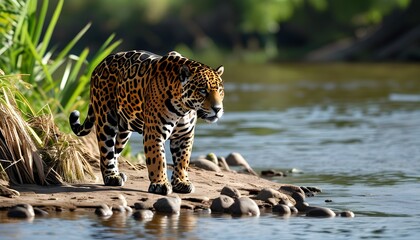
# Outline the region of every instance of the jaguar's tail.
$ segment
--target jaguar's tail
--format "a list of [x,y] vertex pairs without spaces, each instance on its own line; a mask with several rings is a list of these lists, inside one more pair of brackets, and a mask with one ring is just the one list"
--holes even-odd
[[95,117],[92,105],[90,104],[89,106],[88,115],[85,120],[83,124],[80,123],[80,112],[76,110],[71,113],[69,119],[70,125],[73,132],[78,136],[84,136],[90,133],[91,130],[94,125]]

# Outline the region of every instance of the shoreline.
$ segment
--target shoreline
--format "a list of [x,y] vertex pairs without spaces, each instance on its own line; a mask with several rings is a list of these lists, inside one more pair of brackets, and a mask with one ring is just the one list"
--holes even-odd
[[[128,180],[123,187],[114,187],[104,186],[102,180],[99,169],[95,169],[96,178],[82,183],[78,183],[58,185],[44,186],[30,184],[14,185],[8,187],[19,192],[21,196],[9,197],[1,196],[0,209],[9,209],[17,204],[26,203],[35,207],[52,208],[60,209],[60,211],[90,208],[96,208],[103,204],[114,206],[120,202],[119,195],[124,195],[128,206],[133,207],[135,203],[142,202],[145,207],[151,209],[156,200],[166,196],[153,194],[147,192],[149,182],[145,166],[140,165],[140,169],[136,169],[124,162],[120,162],[120,170],[128,175]],[[195,186],[195,192],[188,194],[178,194],[174,193],[167,196],[179,196],[182,201],[181,207],[194,210],[199,209],[205,209],[209,208],[212,200],[220,196],[221,189],[226,186],[232,187],[238,189],[242,196],[250,197],[263,189],[267,188],[278,189],[283,186],[289,186],[289,184],[282,184],[270,181],[263,178],[243,173],[238,173],[226,171],[218,172],[210,171],[190,166],[189,173],[190,178]]]

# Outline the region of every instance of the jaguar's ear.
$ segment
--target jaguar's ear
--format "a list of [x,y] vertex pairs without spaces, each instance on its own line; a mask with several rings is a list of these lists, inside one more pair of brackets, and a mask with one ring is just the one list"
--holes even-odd
[[188,78],[189,78],[191,74],[190,70],[187,65],[185,65],[185,64],[180,67],[180,79],[183,86],[188,80]]
[[223,74],[224,70],[224,66],[222,65],[220,66],[215,70],[219,77]]

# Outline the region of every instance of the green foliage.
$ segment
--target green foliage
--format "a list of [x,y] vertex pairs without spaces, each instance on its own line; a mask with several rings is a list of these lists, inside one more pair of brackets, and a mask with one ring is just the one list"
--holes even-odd
[[96,54],[90,57],[90,62],[86,61],[89,55],[89,49],[85,47],[79,56],[71,54],[75,46],[90,28],[89,23],[70,41],[59,52],[55,46],[50,46],[51,40],[63,7],[64,0],[59,0],[52,10],[51,17],[48,13],[51,5],[48,0],[6,0],[0,4],[0,51],[0,68],[8,74],[18,74],[22,73],[30,74],[24,78],[31,87],[30,91],[26,88],[19,89],[30,102],[33,109],[41,110],[48,105],[54,115],[62,119],[60,123],[61,127],[67,126],[67,115],[74,107],[83,110],[87,110],[87,98],[88,100],[90,76],[95,67],[105,56],[110,54],[122,41],[114,41],[114,35],[110,36],[104,43]]

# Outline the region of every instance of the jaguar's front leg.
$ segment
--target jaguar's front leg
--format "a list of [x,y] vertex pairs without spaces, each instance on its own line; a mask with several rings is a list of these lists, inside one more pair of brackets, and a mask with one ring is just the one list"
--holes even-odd
[[181,193],[192,193],[195,189],[193,183],[189,180],[188,173],[188,169],[193,145],[194,133],[194,125],[190,126],[185,126],[181,124],[175,131],[175,133],[171,139],[170,143],[170,147],[172,155],[174,165],[174,169],[171,180],[172,187],[174,192]]
[[150,131],[145,129],[143,138],[145,157],[146,155],[146,162],[148,170],[149,179],[151,182],[149,186],[148,192],[153,193],[164,195],[172,194],[172,187],[168,181],[167,176],[167,170],[166,165],[164,144],[165,140],[163,137],[156,134],[151,133]]

